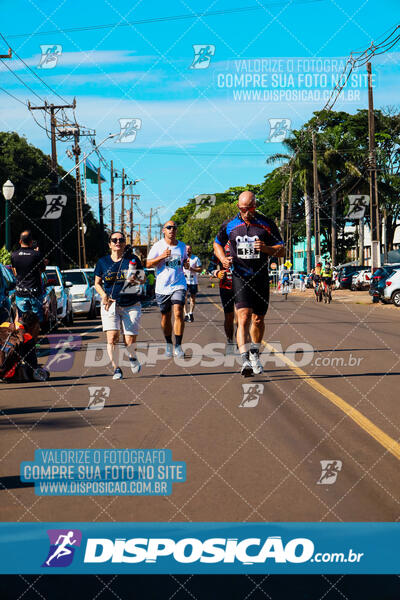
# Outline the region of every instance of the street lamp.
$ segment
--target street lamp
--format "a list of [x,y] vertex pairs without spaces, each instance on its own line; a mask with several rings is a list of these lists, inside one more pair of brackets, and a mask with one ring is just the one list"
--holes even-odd
[[15,188],[13,184],[10,180],[7,180],[3,186],[2,191],[6,202],[5,203],[5,244],[6,250],[10,250],[10,242],[9,244],[10,236],[10,229],[9,214],[8,205],[14,194]]

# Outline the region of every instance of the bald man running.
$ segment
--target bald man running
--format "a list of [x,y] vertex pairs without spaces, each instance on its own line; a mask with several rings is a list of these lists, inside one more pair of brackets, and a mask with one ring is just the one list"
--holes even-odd
[[185,355],[181,346],[184,328],[183,308],[185,303],[187,285],[183,269],[189,267],[186,245],[176,239],[177,227],[175,222],[170,220],[166,222],[163,228],[164,237],[153,245],[148,255],[146,263],[147,268],[156,268],[156,300],[161,312],[161,324],[166,341],[166,357],[172,357],[172,325],[171,312],[173,307],[174,317],[175,346],[174,355],[181,358]]
[[[241,374],[245,377],[261,374],[263,369],[259,356],[260,347],[265,329],[264,318],[269,306],[269,283],[268,262],[269,256],[278,257],[283,257],[285,253],[284,245],[278,229],[273,221],[256,211],[256,200],[253,192],[245,191],[240,194],[238,201],[239,212],[233,219],[229,219],[223,223],[214,241],[214,253],[222,264],[224,269],[232,268],[232,279],[238,323],[237,334],[237,342],[242,359]],[[229,242],[231,257],[225,255],[224,246]],[[248,343],[251,339],[250,349]]]

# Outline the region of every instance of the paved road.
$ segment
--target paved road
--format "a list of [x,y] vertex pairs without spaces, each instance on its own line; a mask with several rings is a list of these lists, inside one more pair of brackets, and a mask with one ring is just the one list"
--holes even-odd
[[[399,401],[400,311],[382,311],[380,307],[342,304],[318,305],[311,299],[292,295],[286,302],[273,293],[265,338],[268,355],[264,375],[243,381],[232,359],[201,358],[205,345],[224,341],[218,292],[203,281],[194,323],[187,325],[183,341],[192,343],[182,366],[168,359],[145,365],[140,375],[132,375],[126,366],[123,381],[112,381],[109,366],[88,366],[88,344],[104,344],[99,321],[78,320],[69,332],[61,329],[59,333],[83,337],[64,365],[65,371],[53,371],[49,384],[28,383],[1,386],[1,443],[2,521],[27,521],[396,521],[399,515]],[[171,497],[38,497],[31,486],[20,486],[19,462],[33,459],[36,448],[171,448],[174,459],[187,462],[187,483],[175,483]],[[154,356],[161,341],[158,310],[152,306],[144,310],[140,343],[150,344],[150,356]],[[111,391],[103,411],[87,410],[90,386],[109,386]],[[322,474],[320,461],[327,461],[339,468],[335,484],[318,483]],[[257,383],[247,404],[241,384]],[[40,359],[43,364],[53,357],[45,356]],[[44,354],[50,347],[43,345]]]

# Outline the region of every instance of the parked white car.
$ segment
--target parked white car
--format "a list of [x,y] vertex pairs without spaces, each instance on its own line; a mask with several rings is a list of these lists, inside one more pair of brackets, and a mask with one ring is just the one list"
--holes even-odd
[[94,285],[94,268],[83,268],[85,269],[80,269],[84,272],[85,272],[89,280],[90,285],[93,287],[94,299],[95,297],[96,314],[100,315],[101,303],[101,297],[99,293],[95,290]]
[[73,318],[72,297],[69,289],[72,287],[72,283],[64,279],[62,274],[58,266],[47,266],[46,269],[47,283],[48,287],[54,286],[54,288],[57,300],[57,315],[58,319],[64,322],[68,326],[73,324]]
[[370,269],[362,269],[354,274],[353,273],[351,288],[353,291],[356,290],[368,289],[370,285],[371,271]]
[[395,269],[391,274],[386,280],[384,289],[383,296],[384,301],[391,302],[396,306],[400,308],[400,269]]
[[96,317],[96,304],[94,294],[94,289],[91,285],[87,273],[79,269],[71,269],[63,271],[63,276],[67,282],[71,282],[72,307],[74,315],[79,316],[87,316],[88,320]]

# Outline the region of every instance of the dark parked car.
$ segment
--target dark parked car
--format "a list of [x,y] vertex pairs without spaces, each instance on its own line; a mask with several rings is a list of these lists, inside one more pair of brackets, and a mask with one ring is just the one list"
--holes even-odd
[[385,282],[393,272],[395,268],[391,266],[386,265],[378,268],[372,275],[370,285],[369,293],[372,297],[372,301],[375,303],[379,302],[380,299],[383,299],[383,295],[385,288]]
[[353,274],[369,267],[365,266],[350,266],[344,266],[339,269],[339,289],[351,289],[352,279]]

